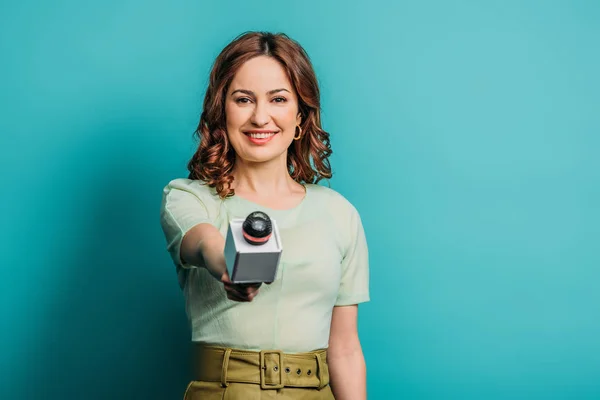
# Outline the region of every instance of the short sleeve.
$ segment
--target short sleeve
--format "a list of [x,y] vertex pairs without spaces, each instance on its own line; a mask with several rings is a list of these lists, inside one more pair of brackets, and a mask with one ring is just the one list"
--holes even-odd
[[349,221],[349,240],[342,262],[341,280],[338,294],[335,305],[339,306],[356,304],[370,301],[369,282],[369,259],[367,243],[364,230],[360,216],[356,209],[352,206],[352,212]]
[[164,188],[160,215],[161,224],[166,241],[167,246],[167,250],[178,269],[182,268],[187,269],[193,266],[183,262],[180,252],[183,239],[186,233],[195,226],[201,223],[212,223],[206,203],[202,198],[197,191],[183,181],[175,181],[171,182]]

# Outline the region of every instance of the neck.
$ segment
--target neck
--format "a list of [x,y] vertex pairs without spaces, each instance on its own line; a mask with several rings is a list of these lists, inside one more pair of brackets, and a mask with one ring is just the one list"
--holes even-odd
[[297,183],[290,177],[286,163],[285,155],[278,159],[267,162],[257,162],[259,163],[245,161],[238,158],[235,162],[235,165],[232,173],[234,178],[233,186],[237,193],[242,193],[251,194],[260,197],[268,197],[291,192]]

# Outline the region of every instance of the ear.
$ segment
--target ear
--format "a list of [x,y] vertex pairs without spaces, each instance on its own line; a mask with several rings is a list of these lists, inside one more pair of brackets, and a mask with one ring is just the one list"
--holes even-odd
[[297,125],[300,125],[301,123],[302,118],[301,113],[298,113],[296,120],[297,121]]

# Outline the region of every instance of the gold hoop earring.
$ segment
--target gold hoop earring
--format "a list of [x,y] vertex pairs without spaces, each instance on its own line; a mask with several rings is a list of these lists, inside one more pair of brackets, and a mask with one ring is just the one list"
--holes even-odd
[[302,129],[298,124],[297,128],[299,129],[299,133],[296,137],[296,135],[294,135],[294,140],[299,140],[302,136]]

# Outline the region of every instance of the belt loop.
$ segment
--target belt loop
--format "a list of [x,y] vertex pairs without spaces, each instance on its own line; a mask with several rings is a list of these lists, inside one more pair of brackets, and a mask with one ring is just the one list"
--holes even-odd
[[227,377],[228,367],[230,356],[232,349],[228,347],[225,351],[223,359],[221,375],[221,383],[222,387],[226,387],[230,384],[227,381]]
[[323,383],[325,382],[324,377],[325,370],[324,369],[323,363],[319,352],[315,353],[315,354],[317,362],[318,375],[319,381],[319,389],[323,389],[326,385]]

